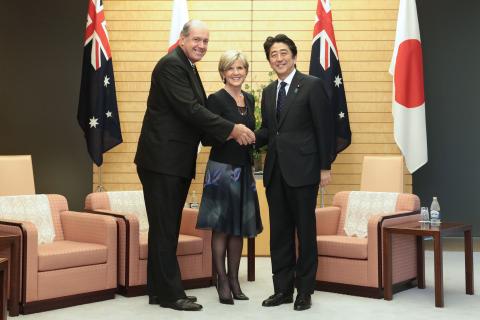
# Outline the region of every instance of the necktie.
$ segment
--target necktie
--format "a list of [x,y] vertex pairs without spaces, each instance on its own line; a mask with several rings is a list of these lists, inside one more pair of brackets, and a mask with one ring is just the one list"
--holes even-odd
[[284,106],[286,98],[286,92],[285,88],[287,84],[286,82],[282,81],[280,84],[281,86],[278,93],[277,101],[277,105],[276,112],[277,110],[276,117],[277,115],[277,120],[279,120],[281,115],[281,112]]

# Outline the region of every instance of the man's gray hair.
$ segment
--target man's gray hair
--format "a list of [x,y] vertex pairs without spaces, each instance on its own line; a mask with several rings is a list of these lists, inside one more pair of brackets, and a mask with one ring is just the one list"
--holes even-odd
[[180,35],[185,37],[189,36],[189,35],[191,28],[197,28],[204,29],[208,29],[207,25],[204,22],[200,20],[199,20],[192,19],[187,22],[184,25],[181,31]]

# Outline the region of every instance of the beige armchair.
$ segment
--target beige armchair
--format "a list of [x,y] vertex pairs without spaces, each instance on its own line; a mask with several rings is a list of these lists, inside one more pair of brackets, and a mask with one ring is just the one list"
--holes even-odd
[[[0,231],[21,235],[21,260],[20,309],[21,313],[26,314],[90,302],[114,298],[116,287],[117,261],[117,227],[114,219],[106,216],[97,216],[82,212],[69,211],[67,201],[62,195],[32,195],[30,196],[0,197],[0,202],[6,198],[15,198],[17,205],[23,206],[25,202],[33,203],[47,199],[46,212],[51,215],[50,219],[53,223],[54,237],[52,242],[39,242],[43,233],[32,221],[4,218],[0,222]],[[0,212],[5,217],[6,212]]]
[[[118,279],[119,293],[128,296],[146,295],[148,243],[148,229],[141,227],[141,221],[146,218],[139,212],[132,212],[131,203],[122,210],[122,204],[115,204],[116,211],[112,210],[112,192],[98,192],[87,195],[85,202],[85,209],[92,213],[109,215],[115,217],[119,230],[119,258]],[[211,231],[195,229],[198,211],[193,209],[185,208],[183,211],[177,252],[177,256],[182,277],[182,281],[185,288],[194,288],[210,286],[212,282],[211,243]],[[123,195],[132,199],[132,193],[139,193],[142,195],[131,201],[142,201],[142,203],[137,205],[143,206],[143,197],[142,191],[126,191],[122,192],[115,192],[115,199]]]
[[[411,194],[399,194],[394,212],[375,214],[368,219],[367,238],[346,235],[344,228],[350,192],[343,191],[335,194],[331,207],[320,208],[316,210],[317,240],[318,251],[317,290],[319,290],[378,298],[383,297],[382,262],[382,243],[383,227],[399,223],[419,220],[419,210],[420,202],[418,196]],[[396,290],[410,287],[415,285],[416,275],[416,243],[414,237],[407,235],[395,235],[393,239],[393,280]]]
[[35,194],[35,189],[31,155],[10,155],[8,156],[0,156],[0,196],[11,195],[28,195]]

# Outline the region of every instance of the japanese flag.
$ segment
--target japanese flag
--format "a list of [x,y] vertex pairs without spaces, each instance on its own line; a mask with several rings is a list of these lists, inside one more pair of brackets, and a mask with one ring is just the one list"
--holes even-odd
[[424,82],[423,71],[423,59],[417,13],[415,0],[400,0],[400,5],[398,13],[396,36],[394,50],[389,72],[393,77],[393,96],[392,109],[394,124],[394,136],[397,144],[404,156],[407,168],[412,173],[428,162],[425,110]]
[[168,52],[170,52],[175,49],[178,44],[179,38],[180,33],[185,23],[189,21],[188,9],[186,0],[174,0],[173,3],[171,22],[169,41],[169,45]]

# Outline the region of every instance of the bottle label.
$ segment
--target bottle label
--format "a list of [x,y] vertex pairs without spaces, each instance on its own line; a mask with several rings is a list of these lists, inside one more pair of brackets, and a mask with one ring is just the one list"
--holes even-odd
[[198,209],[199,208],[199,204],[197,203],[192,202],[191,204],[190,202],[190,208],[194,209]]
[[430,217],[433,219],[439,219],[440,216],[440,212],[436,210],[431,210],[430,213]]

